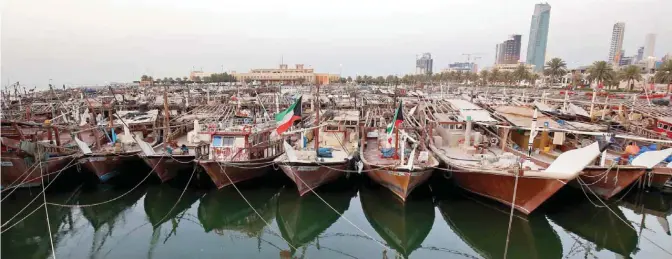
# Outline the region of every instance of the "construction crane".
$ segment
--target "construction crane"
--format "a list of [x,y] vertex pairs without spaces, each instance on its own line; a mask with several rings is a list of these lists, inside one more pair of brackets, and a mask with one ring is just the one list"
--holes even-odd
[[480,55],[483,53],[464,53],[461,55],[466,56],[467,56],[467,62],[470,62],[471,61],[471,57],[474,56],[474,60],[476,60],[476,58],[480,58],[482,57],[476,55]]

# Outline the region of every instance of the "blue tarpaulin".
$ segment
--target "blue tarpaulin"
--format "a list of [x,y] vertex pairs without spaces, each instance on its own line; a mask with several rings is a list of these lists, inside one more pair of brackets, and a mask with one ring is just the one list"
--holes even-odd
[[318,157],[328,158],[332,158],[333,156],[332,151],[334,150],[331,148],[318,148]]

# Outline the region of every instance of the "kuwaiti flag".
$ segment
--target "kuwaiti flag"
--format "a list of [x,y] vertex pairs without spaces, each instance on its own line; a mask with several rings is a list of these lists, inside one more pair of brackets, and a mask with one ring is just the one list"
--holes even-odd
[[275,118],[278,125],[277,126],[276,131],[279,136],[281,134],[291,127],[294,121],[301,118],[302,108],[301,109],[302,96],[299,97],[292,105],[282,112],[276,115]]
[[393,121],[387,126],[386,132],[388,136],[388,143],[390,143],[391,145],[392,139],[392,133],[396,127],[397,129],[404,120],[402,107],[402,102],[401,100],[397,109],[396,109]]

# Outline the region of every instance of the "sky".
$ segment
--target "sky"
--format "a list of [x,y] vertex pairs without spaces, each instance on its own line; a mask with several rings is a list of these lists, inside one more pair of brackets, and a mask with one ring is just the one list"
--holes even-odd
[[[430,51],[434,60],[434,71],[440,71],[450,63],[467,61],[463,53],[478,53],[480,67],[491,66],[494,61],[495,45],[507,39],[509,34],[522,34],[521,60],[525,60],[531,17],[537,1],[519,0],[402,0],[256,0],[238,1],[216,0],[3,0],[0,33],[1,84],[19,82],[28,86],[47,87],[50,79],[54,85],[83,85],[136,81],[144,74],[162,78],[187,76],[192,69],[210,72],[233,71],[244,72],[254,68],[275,68],[282,61],[291,66],[298,63],[325,73],[341,73],[345,76],[403,74],[414,72],[415,56]],[[672,51],[672,0],[556,0],[547,2],[552,6],[547,51],[547,57],[561,57],[571,68],[607,58],[613,23],[626,22],[624,46],[626,56],[636,55],[637,47],[643,46],[646,33],[657,33],[655,55],[660,57]]]

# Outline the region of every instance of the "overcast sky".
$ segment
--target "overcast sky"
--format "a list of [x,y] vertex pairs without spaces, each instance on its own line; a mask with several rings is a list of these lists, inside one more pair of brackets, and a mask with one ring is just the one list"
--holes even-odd
[[[320,72],[340,73],[341,65],[343,75],[367,74],[371,75],[404,74],[414,72],[415,56],[423,51],[433,54],[435,71],[440,71],[450,63],[467,60],[461,53],[481,53],[480,67],[490,66],[494,61],[495,44],[506,39],[508,34],[523,34],[521,60],[525,59],[531,17],[536,1],[528,0],[401,0],[273,0],[261,1],[191,0],[9,0],[3,1],[1,32],[1,85],[17,81],[31,86],[46,87],[50,78],[54,84],[96,84],[137,80],[143,74],[164,77],[186,76],[193,67],[210,72],[276,67],[283,57],[286,64],[302,63]],[[645,33],[657,33],[655,55],[661,57],[672,50],[672,0],[556,0],[547,2],[552,6],[547,53],[549,57],[562,57],[572,67],[607,58],[613,23],[621,21],[626,23],[624,46],[627,57],[635,54],[638,47],[644,44]]]

